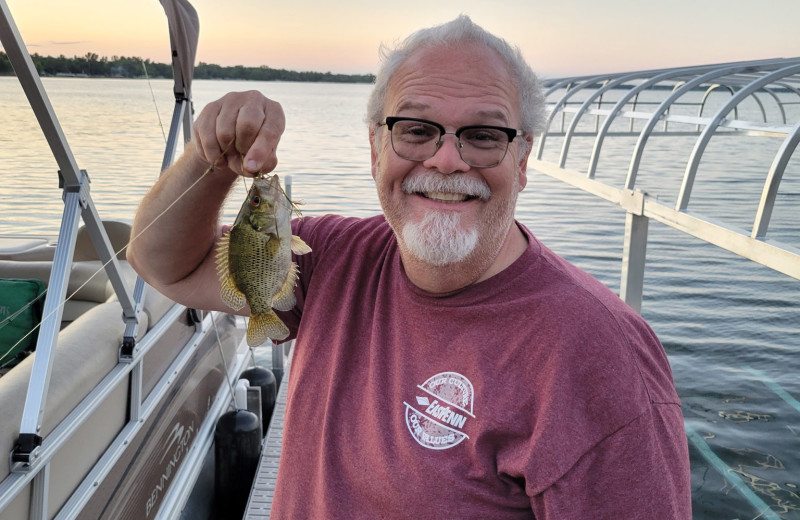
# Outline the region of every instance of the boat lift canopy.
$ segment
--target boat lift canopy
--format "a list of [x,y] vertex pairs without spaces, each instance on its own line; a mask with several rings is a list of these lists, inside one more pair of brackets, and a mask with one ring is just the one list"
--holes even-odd
[[[620,206],[626,214],[623,244],[620,295],[635,310],[641,311],[649,220],[656,221],[800,281],[800,235],[798,229],[800,182],[800,154],[796,153],[800,137],[800,57],[552,79],[543,82],[549,113],[545,127],[528,162],[530,168]],[[758,518],[777,520],[781,517],[709,447],[703,436],[686,423],[687,439],[707,462],[759,512]],[[790,393],[761,373],[750,371],[790,406],[800,412],[800,404]]]
[[[620,296],[638,311],[641,306],[648,219],[652,218],[667,225],[800,280],[800,251],[796,247],[767,237],[782,178],[800,142],[800,58],[753,61],[600,75],[549,79],[543,82],[550,111],[546,125],[529,162],[530,167],[621,206],[627,213]],[[759,199],[752,204],[756,209],[750,230],[722,219],[710,218],[690,205],[701,162],[710,155],[709,145],[715,138],[744,137],[777,139],[780,144],[754,174],[764,178]],[[675,193],[649,193],[637,184],[648,149],[659,147],[659,139],[664,136],[681,137],[689,150],[679,188]],[[609,137],[629,139],[630,162],[625,172],[604,173],[601,160]],[[730,167],[740,167],[735,160],[729,159]],[[663,202],[674,197],[674,205]],[[742,164],[752,162],[743,157]]]

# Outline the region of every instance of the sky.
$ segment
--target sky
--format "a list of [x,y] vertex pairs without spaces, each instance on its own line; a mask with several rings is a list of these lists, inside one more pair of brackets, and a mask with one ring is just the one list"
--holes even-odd
[[[197,61],[228,66],[243,65],[352,74],[375,73],[379,65],[378,47],[382,43],[390,45],[419,28],[442,23],[464,13],[488,30],[517,45],[534,69],[544,78],[782,57],[800,56],[800,0],[624,0],[411,0],[383,2],[379,0],[192,0],[201,20]],[[166,63],[170,61],[166,18],[157,0],[5,0],[31,53],[46,55],[84,56],[88,51],[103,56],[136,56]]]

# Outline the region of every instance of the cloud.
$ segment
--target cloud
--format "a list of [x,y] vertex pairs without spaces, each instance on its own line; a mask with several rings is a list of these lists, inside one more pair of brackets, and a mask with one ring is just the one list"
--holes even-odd
[[47,43],[49,45],[70,45],[83,44],[90,43],[90,41],[86,40],[64,41],[52,41],[52,40]]
[[91,43],[91,41],[85,40],[63,41],[55,41],[51,40],[43,43],[26,43],[26,47],[41,47],[62,46],[77,45]]

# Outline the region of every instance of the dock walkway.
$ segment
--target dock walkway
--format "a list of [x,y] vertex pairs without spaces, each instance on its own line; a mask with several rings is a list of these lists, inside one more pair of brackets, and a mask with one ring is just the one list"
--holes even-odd
[[288,357],[284,365],[284,372],[278,393],[274,410],[264,442],[257,472],[253,484],[245,513],[244,520],[268,520],[270,516],[275,488],[282,445],[284,420],[287,398],[288,376],[292,357]]

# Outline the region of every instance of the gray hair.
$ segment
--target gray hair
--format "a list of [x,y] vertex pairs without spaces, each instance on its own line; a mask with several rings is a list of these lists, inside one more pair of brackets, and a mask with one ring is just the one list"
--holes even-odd
[[505,62],[512,79],[518,87],[522,130],[527,134],[536,135],[543,130],[545,120],[544,97],[537,77],[522,55],[520,50],[474,23],[468,16],[462,14],[455,19],[444,24],[420,30],[410,35],[393,49],[382,44],[380,48],[382,63],[375,80],[375,84],[368,102],[366,120],[370,126],[380,123],[385,116],[383,112],[390,79],[399,67],[411,54],[420,49],[469,42],[479,43],[497,52]]

